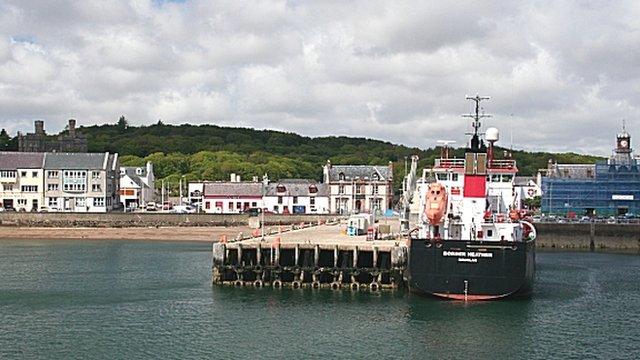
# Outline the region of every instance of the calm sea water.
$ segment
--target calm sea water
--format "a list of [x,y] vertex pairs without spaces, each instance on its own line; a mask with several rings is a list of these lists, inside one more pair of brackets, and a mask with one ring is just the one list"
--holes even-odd
[[640,358],[640,256],[592,253],[538,253],[538,273],[534,298],[528,300],[465,304],[428,299],[401,292],[379,294],[306,290],[240,289],[211,286],[210,281],[210,245],[194,243],[122,242],[4,241],[0,242],[0,359],[173,358],[383,358]]

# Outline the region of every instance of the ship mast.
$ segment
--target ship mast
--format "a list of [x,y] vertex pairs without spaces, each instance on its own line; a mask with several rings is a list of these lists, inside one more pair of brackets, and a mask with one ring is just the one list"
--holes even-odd
[[480,119],[485,118],[492,117],[492,115],[482,113],[480,115],[480,105],[479,107],[481,101],[491,99],[487,96],[482,96],[476,95],[475,97],[467,96],[466,97],[467,100],[475,101],[475,114],[465,114],[461,116],[474,119],[472,125],[474,130],[471,141],[471,147],[470,147],[472,151],[479,151],[484,149],[484,145],[480,139],[478,132],[481,126]]

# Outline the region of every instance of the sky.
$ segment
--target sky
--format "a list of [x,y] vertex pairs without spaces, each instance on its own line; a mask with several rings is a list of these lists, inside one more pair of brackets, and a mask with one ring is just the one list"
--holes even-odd
[[570,151],[602,155],[609,154],[624,118],[633,139],[640,139],[640,1],[407,1],[395,0],[337,1],[87,0],[0,0],[0,126],[14,135],[17,131],[33,131],[33,120],[44,119],[47,132],[59,132],[71,117],[81,125],[113,123],[123,114],[133,126],[154,123],[160,119],[165,123],[211,124],[284,130],[310,136],[341,135],[368,137],[423,148],[433,147],[438,140],[455,140],[460,147],[466,142],[465,132],[471,130],[470,121],[459,116],[473,109],[464,96],[478,94],[492,97],[482,105],[485,113],[494,115],[482,124],[501,129],[500,145],[535,151]]

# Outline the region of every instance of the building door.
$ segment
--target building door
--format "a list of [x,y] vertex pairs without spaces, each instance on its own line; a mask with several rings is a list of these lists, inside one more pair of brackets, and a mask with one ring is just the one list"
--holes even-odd
[[39,209],[38,204],[38,200],[36,199],[32,199],[32,210],[30,211],[38,211]]
[[355,205],[355,207],[358,212],[362,212],[362,201],[360,200],[356,200]]
[[3,207],[6,209],[14,208],[14,204],[13,199],[4,199],[3,202]]

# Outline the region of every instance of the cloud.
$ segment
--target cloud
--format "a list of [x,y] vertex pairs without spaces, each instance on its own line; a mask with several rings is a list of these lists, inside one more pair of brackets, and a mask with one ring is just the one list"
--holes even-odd
[[640,67],[640,7],[636,1],[535,1],[527,3],[458,1],[454,2],[385,1],[233,1],[83,0],[6,0],[0,4],[0,124],[11,132],[31,130],[33,119],[45,119],[49,131],[59,131],[71,116],[84,125],[115,121],[123,113],[135,124],[192,122],[279,129],[313,136],[328,135],[366,136],[425,148],[434,146],[438,139],[452,139],[463,145],[470,122],[458,116],[471,110],[463,96],[476,93],[493,96],[483,107],[495,116],[485,123],[502,128],[504,146],[513,137],[515,147],[536,150],[574,151],[607,155],[624,117],[632,134],[640,134]]

